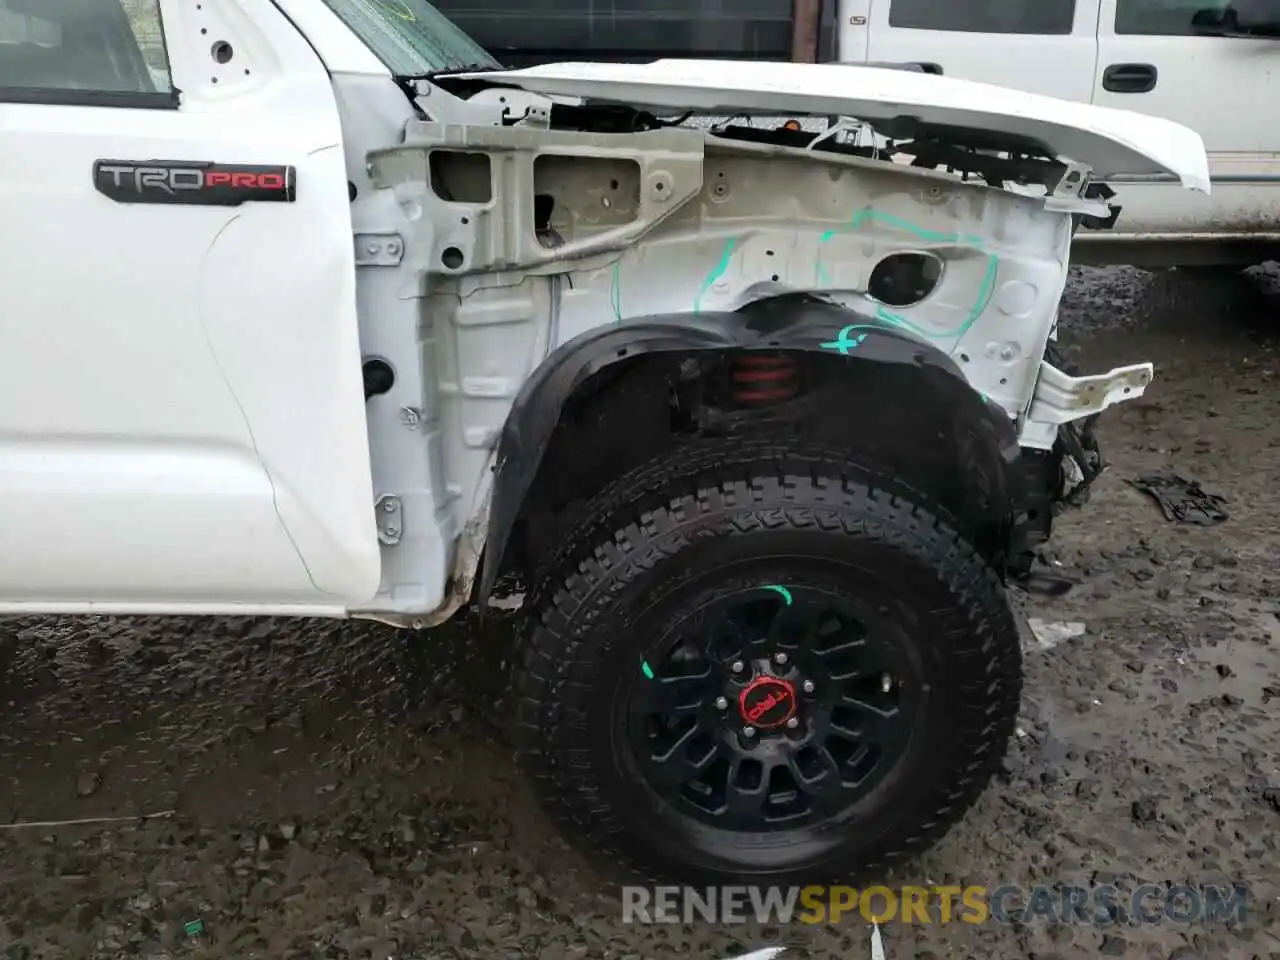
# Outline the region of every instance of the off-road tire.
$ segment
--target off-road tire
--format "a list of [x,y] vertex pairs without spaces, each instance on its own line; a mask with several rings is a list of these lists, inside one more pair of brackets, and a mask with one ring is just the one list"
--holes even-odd
[[[692,443],[621,478],[597,498],[548,563],[530,595],[515,675],[516,742],[538,798],[569,839],[648,878],[692,882],[802,883],[867,876],[932,845],[960,818],[980,794],[1005,753],[1016,716],[1021,691],[1021,655],[1015,621],[998,577],[920,492],[905,491],[834,450],[735,440]],[[686,581],[739,562],[770,564],[775,556],[823,569],[855,568],[892,610],[923,671],[926,708],[913,728],[909,746],[884,787],[850,816],[831,825],[792,855],[774,848],[762,860],[749,838],[691,827],[637,781],[614,722],[619,692],[636,678],[648,638],[628,625],[644,605],[661,610]]]

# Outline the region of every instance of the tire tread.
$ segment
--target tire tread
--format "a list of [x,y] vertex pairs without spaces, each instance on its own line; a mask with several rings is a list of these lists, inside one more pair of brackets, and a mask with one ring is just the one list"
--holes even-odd
[[799,448],[776,441],[691,444],[621,477],[592,501],[570,535],[560,540],[525,602],[529,615],[518,648],[514,682],[517,752],[541,804],[570,839],[632,873],[639,864],[620,841],[624,826],[597,789],[584,749],[573,763],[575,734],[585,730],[587,719],[575,704],[592,661],[607,651],[584,647],[583,610],[605,611],[633,578],[676,556],[694,540],[710,536],[740,536],[771,529],[816,529],[873,539],[928,562],[955,601],[945,613],[956,624],[942,640],[954,644],[951,655],[966,665],[960,689],[967,701],[958,718],[972,751],[968,759],[912,803],[915,828],[887,839],[873,860],[828,864],[832,877],[879,871],[932,845],[973,805],[1005,753],[1021,695],[1021,660],[1017,629],[999,578],[929,499],[837,450],[811,446]]

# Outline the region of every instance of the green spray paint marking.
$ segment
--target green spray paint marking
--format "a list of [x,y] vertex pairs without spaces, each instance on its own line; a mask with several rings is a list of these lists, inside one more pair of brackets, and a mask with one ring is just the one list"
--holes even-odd
[[[815,261],[815,286],[834,286],[834,282],[820,258]],[[829,238],[824,233],[822,242]]]
[[904,219],[872,209],[865,209],[855,214],[848,225],[827,230],[820,236],[820,242],[827,242],[835,235],[859,230],[868,221],[876,221],[911,234],[920,239],[932,242],[958,244],[982,248],[982,238],[975,235],[963,236],[959,234],[931,230],[919,227]]
[[[926,339],[961,339],[979,318],[989,302],[994,289],[999,260],[994,254],[987,254],[987,268],[974,305],[964,321],[954,330],[938,332],[923,329],[882,304],[877,305],[876,320],[889,326],[906,330]],[[903,219],[868,208],[856,214],[847,226],[826,230],[819,237],[819,243],[829,242],[834,236],[858,230],[869,221],[876,221],[925,241],[956,244],[983,250],[982,237],[937,231],[919,227]],[[879,328],[872,324],[846,326],[835,341],[820,345],[824,348],[835,350],[845,355],[865,340],[865,334],[851,341],[850,336],[855,330],[874,330]],[[826,271],[820,259],[817,264],[817,274],[819,278],[826,276]]]
[[899,315],[894,314],[882,305],[877,309],[877,318],[891,325],[908,330],[920,336],[928,338],[954,338],[958,340],[965,335],[982,314],[989,302],[994,290],[998,266],[998,257],[988,254],[987,267],[974,306],[962,324],[954,330],[938,332],[927,331],[912,323]]
[[646,678],[650,680],[654,680],[654,673],[647,661],[642,661],[641,665],[641,669]]
[[793,601],[791,593],[785,586],[777,585],[767,585],[764,589],[775,591],[783,597],[787,606],[792,605]]
[[619,275],[620,267],[620,259],[614,262],[611,273],[611,281],[610,300],[614,315],[616,321],[621,321],[622,317],[621,300],[620,279]]
[[850,350],[857,347],[866,340],[868,334],[864,333],[850,339],[852,331],[863,328],[876,329],[870,325],[849,325],[842,329],[838,335],[837,340],[820,344],[821,348],[836,350],[842,354],[847,356]]
[[736,238],[730,238],[725,244],[720,261],[704,280],[694,300],[693,311],[695,315],[700,313],[702,299],[715,283],[728,269],[736,244]]

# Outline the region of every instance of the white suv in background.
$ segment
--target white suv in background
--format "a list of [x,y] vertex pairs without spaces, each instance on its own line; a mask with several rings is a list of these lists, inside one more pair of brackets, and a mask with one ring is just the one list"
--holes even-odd
[[1173,178],[1121,176],[1107,178],[1122,187],[1123,214],[1113,230],[1080,230],[1073,246],[1073,258],[1085,262],[1118,262],[1152,266],[1204,264],[1250,264],[1276,258],[1280,250],[1280,3],[1270,0],[992,0],[838,0],[838,57],[846,63],[907,62],[924,64],[928,71],[1099,105],[1124,108],[1177,121],[1201,133],[1209,152],[1213,188],[1210,196],[1182,190]]

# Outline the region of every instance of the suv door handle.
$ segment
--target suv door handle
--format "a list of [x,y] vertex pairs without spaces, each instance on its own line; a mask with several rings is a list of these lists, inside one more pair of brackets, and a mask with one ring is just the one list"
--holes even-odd
[[1103,74],[1102,86],[1105,90],[1118,93],[1145,93],[1154,89],[1158,79],[1158,70],[1153,64],[1124,63],[1107,66]]

